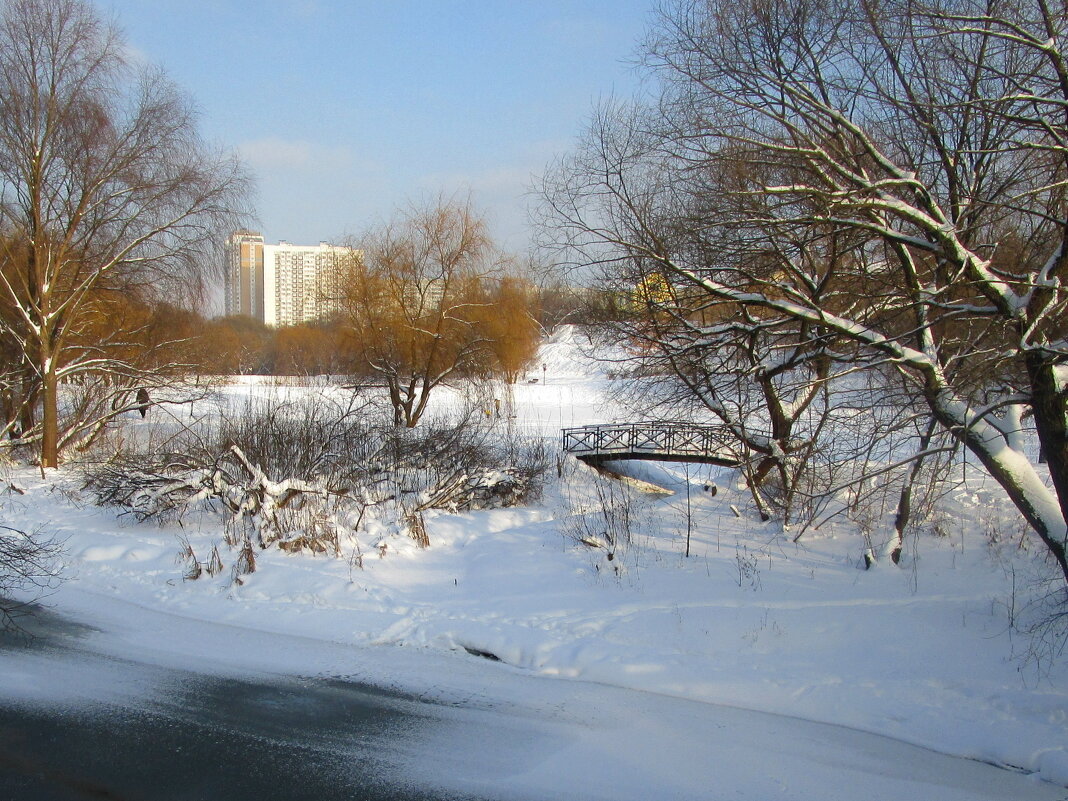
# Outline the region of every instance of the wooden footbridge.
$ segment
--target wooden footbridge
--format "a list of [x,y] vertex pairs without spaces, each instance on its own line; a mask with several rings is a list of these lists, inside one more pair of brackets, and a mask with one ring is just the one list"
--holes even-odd
[[656,422],[594,425],[563,429],[563,450],[592,465],[614,460],[640,460],[705,463],[733,467],[742,463],[740,443],[736,435],[724,425],[710,426],[679,422]]

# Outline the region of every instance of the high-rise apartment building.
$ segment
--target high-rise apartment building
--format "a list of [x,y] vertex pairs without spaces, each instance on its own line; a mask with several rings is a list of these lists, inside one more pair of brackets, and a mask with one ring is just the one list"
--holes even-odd
[[[343,271],[352,258],[359,258],[360,252],[351,248],[331,245],[323,242],[315,246],[299,246],[283,241],[276,245],[265,245],[261,235],[250,232],[238,232],[229,240],[230,266],[226,290],[227,314],[247,314],[273,327],[299,324],[325,318],[338,309]],[[247,306],[231,302],[231,298],[242,299],[247,284],[251,301]],[[246,280],[245,262],[246,244],[248,252],[248,263],[259,267],[249,267]]]
[[226,251],[227,265],[225,285],[225,314],[230,315],[246,315],[263,321],[263,290],[264,268],[263,255],[264,239],[259,233],[246,230],[236,231],[228,240]]
[[338,309],[341,290],[341,276],[348,260],[356,253],[351,248],[336,246],[323,242],[316,246],[298,246],[282,241],[277,245],[264,245],[264,322],[270,326],[282,326],[299,324],[325,318]]

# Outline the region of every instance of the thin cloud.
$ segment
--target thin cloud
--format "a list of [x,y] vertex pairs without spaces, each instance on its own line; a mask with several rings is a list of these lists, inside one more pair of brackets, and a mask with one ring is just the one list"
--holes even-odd
[[151,65],[152,61],[145,51],[136,46],[127,42],[123,44],[121,52],[122,59],[128,65],[136,67],[146,67]]
[[330,171],[350,168],[354,162],[352,152],[347,147],[331,147],[304,140],[287,140],[277,137],[268,137],[241,143],[238,148],[241,155],[253,168],[265,170],[303,170]]

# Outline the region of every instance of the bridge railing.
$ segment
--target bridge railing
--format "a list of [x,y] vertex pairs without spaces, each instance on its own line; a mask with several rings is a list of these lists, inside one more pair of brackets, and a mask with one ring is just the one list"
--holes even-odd
[[640,455],[671,457],[691,456],[701,458],[717,457],[738,459],[738,439],[726,426],[704,426],[691,423],[658,421],[651,422],[593,425],[563,429],[563,447],[565,451],[581,456]]

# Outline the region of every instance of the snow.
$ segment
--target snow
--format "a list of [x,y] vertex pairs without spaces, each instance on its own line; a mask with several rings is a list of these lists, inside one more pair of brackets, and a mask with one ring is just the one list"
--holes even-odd
[[[613,467],[673,493],[629,490],[625,496],[632,543],[617,546],[613,558],[568,534],[576,525],[596,528],[597,516],[583,517],[607,491],[624,498],[622,489],[568,458],[563,473],[535,507],[425,516],[430,549],[386,532],[367,532],[339,558],[266,551],[257,553],[258,570],[234,584],[229,570],[237,555],[222,545],[222,522],[210,515],[186,517],[183,526],[140,524],[83,500],[71,470],[40,473],[11,468],[7,477],[27,493],[0,495],[6,525],[57,533],[65,542],[66,580],[48,601],[57,611],[93,627],[98,648],[231,675],[256,671],[343,676],[451,695],[493,691],[513,703],[551,706],[555,685],[588,720],[585,735],[546,722],[537,771],[516,777],[514,798],[548,797],[554,777],[588,769],[587,783],[614,797],[659,797],[656,787],[676,787],[678,797],[698,797],[709,788],[707,743],[716,743],[719,770],[766,775],[751,797],[769,798],[789,775],[790,797],[868,797],[952,798],[1060,797],[1068,781],[1068,669],[1064,661],[1024,659],[1042,649],[1010,626],[1009,615],[1022,615],[1043,567],[1008,500],[974,466],[940,513],[938,531],[909,540],[903,562],[862,570],[866,539],[844,518],[793,543],[772,523],[761,523],[734,472],[702,465],[618,463]],[[557,442],[560,428],[622,418],[610,401],[611,381],[582,349],[575,330],[565,327],[545,345],[530,378],[511,389],[512,424]],[[742,710],[834,727],[820,730],[844,747],[864,732],[884,738],[866,758],[837,765],[800,730],[773,745],[783,762],[766,771],[769,722]],[[981,780],[947,790],[931,777],[936,768],[914,746],[1031,773],[998,772],[1015,790]],[[4,695],[32,698],[122,692],[119,688],[50,686],[48,674],[7,662]],[[204,562],[218,544],[227,570],[187,582],[175,558],[180,534]],[[591,741],[618,730],[609,777]],[[231,399],[279,388],[248,379],[225,388]],[[469,764],[471,786],[453,746],[457,787],[478,786],[478,770]],[[916,765],[912,780],[885,771],[895,758]],[[486,742],[487,759],[515,760],[504,744]],[[552,737],[579,737],[570,756],[551,746]],[[829,765],[856,782],[835,787]],[[724,733],[702,709],[733,721]],[[447,406],[460,395],[444,391],[434,401]],[[870,791],[863,777],[890,782]],[[318,392],[322,387],[289,387],[284,392]],[[470,654],[493,654],[500,664]]]

